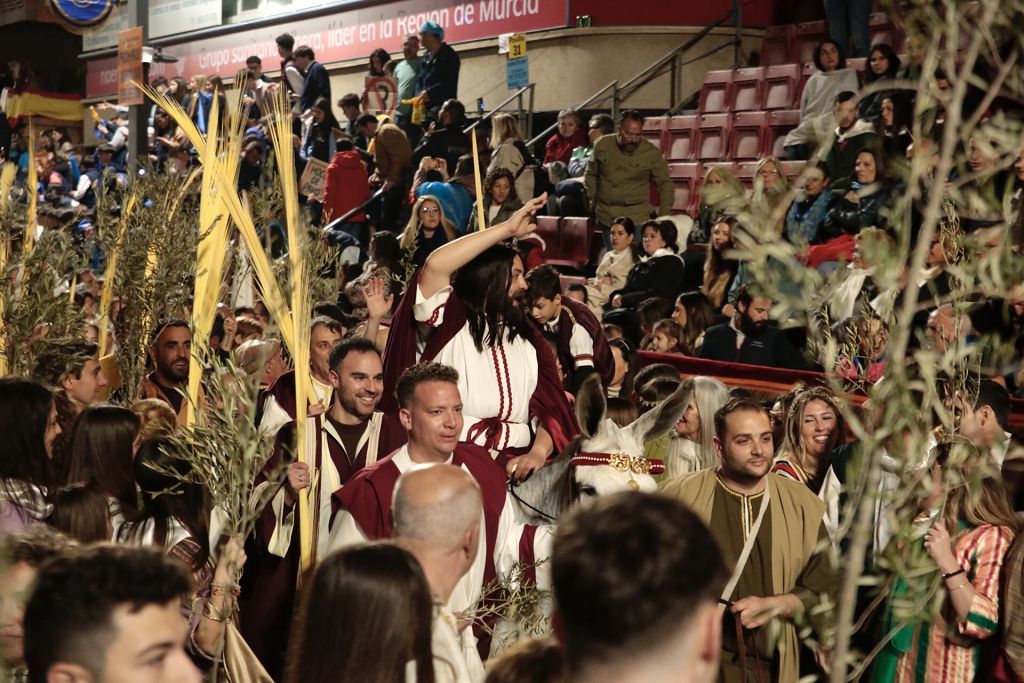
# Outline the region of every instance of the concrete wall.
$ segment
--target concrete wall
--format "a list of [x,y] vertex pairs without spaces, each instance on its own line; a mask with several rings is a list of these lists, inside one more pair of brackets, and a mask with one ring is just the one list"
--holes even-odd
[[[614,80],[624,82],[686,41],[699,31],[701,27],[630,27],[626,28],[604,28],[566,29],[528,35],[528,51],[531,82],[536,83],[534,111],[555,111],[582,101]],[[458,96],[470,111],[474,109],[477,98],[483,97],[485,109],[489,111],[512,93],[506,86],[506,57],[497,53],[496,39],[456,46],[462,61]],[[733,67],[733,48],[727,45],[712,55],[684,67],[681,71],[679,92],[685,97],[698,90],[707,71]],[[329,65],[335,101],[347,92],[362,92],[366,68],[364,59],[354,63]],[[670,87],[668,76],[663,76],[641,89],[625,104],[632,108],[662,110],[669,109]],[[719,29],[704,38],[691,52],[692,56],[702,55],[730,41],[735,33],[731,30]],[[762,31],[751,29],[744,33],[741,60],[760,47]]]

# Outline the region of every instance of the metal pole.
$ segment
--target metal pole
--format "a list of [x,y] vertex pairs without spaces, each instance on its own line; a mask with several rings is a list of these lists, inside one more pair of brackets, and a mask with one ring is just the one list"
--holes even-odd
[[734,68],[741,68],[741,49],[742,19],[741,15],[742,9],[739,0],[732,0],[732,7],[735,29],[734,56]]
[[518,106],[517,119],[521,131],[525,128],[526,122],[524,111],[523,99],[523,95],[522,91],[520,91],[517,98],[517,108]]
[[617,82],[615,82],[612,87],[612,117],[617,121],[619,117],[620,102],[619,99],[619,86]]
[[677,84],[678,70],[677,66],[678,64],[678,55],[672,59],[670,70],[670,104],[669,108],[672,109],[676,106],[678,91]]
[[[140,162],[146,159],[148,154],[148,119],[149,103],[137,106],[130,106],[129,111],[128,167],[130,180],[136,178]],[[130,26],[141,26],[143,30],[143,46],[148,42],[148,0],[129,0],[127,8],[130,14]],[[148,85],[149,64],[143,64],[143,79]]]
[[528,139],[532,137],[532,127],[534,111],[534,98],[535,88],[534,84],[530,84],[529,89],[529,105],[528,116],[526,126],[526,138]]

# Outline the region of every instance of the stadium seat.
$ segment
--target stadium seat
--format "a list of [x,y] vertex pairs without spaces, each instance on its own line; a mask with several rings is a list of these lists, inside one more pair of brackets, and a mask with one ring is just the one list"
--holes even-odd
[[778,26],[770,26],[766,29],[762,43],[761,63],[769,66],[785,64],[794,60],[794,52],[796,44],[796,28],[794,24]]
[[732,94],[730,98],[731,103],[730,110],[735,112],[756,110],[761,107],[763,88],[766,68],[762,67],[749,67],[735,70],[733,80]]
[[697,152],[696,157],[700,160],[717,160],[726,156],[728,149],[728,141],[731,129],[731,114],[725,113],[718,114],[701,114],[697,139]]
[[782,168],[783,172],[790,184],[794,183],[799,177],[802,174],[807,162],[803,161],[782,161]]
[[536,234],[545,242],[545,259],[557,258],[560,254],[561,243],[560,236],[560,223],[561,219],[557,216],[537,216],[537,225]]
[[728,111],[734,70],[728,70],[710,71],[706,73],[699,99],[699,112],[704,113],[719,113]]
[[692,159],[695,151],[694,139],[698,124],[698,116],[694,115],[670,116],[667,127],[667,159],[671,161],[687,160]]
[[786,64],[775,66],[770,66],[766,68],[762,108],[767,110],[778,109],[789,109],[798,105],[797,95],[801,76],[801,66],[797,64]]
[[766,154],[766,143],[769,118],[768,112],[760,111],[741,111],[734,114],[728,157],[735,160],[754,159],[760,158]]
[[768,129],[765,148],[769,155],[780,159],[784,154],[783,149],[784,140],[787,133],[798,125],[800,121],[800,110],[778,110],[769,113]]
[[590,244],[594,229],[594,225],[589,217],[566,217],[561,220],[560,235],[562,246],[560,259],[552,261],[550,258],[546,260],[553,265],[563,265],[578,267],[587,263],[590,258]]
[[649,116],[644,119],[642,135],[664,154],[666,150],[666,134],[665,130],[668,117],[662,116]]
[[817,72],[817,68],[812,61],[807,63],[803,63],[799,85],[797,92],[796,100],[793,106],[799,109],[799,103],[805,86],[811,75]]
[[900,48],[900,37],[897,29],[887,14],[883,12],[871,14],[869,20],[869,28],[871,45],[882,44],[887,44],[897,52]]
[[701,177],[701,164],[694,162],[672,163],[668,164],[669,174],[674,186],[675,198],[672,210],[676,213],[692,213],[693,208],[699,204],[698,187]]
[[796,61],[800,63],[813,62],[814,51],[818,44],[828,36],[828,33],[825,21],[821,20],[797,24],[796,29],[796,39],[799,51],[796,56]]
[[859,80],[863,83],[865,71],[867,66],[867,58],[850,58],[846,60],[847,67],[855,70],[858,74]]
[[560,285],[563,292],[570,285],[582,285],[586,286],[587,282],[586,277],[560,274]]
[[745,162],[739,162],[734,165],[733,171],[737,177],[747,189],[752,189],[754,181],[757,161],[747,161]]

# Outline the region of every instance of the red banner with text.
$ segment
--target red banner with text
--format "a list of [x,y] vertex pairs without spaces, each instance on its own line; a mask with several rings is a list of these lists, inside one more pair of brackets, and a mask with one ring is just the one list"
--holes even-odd
[[[496,37],[501,34],[565,27],[567,23],[569,0],[401,0],[397,2],[351,10],[290,22],[285,18],[273,25],[174,44],[162,44],[163,50],[180,58],[176,63],[151,65],[150,77],[189,77],[198,73],[231,77],[244,66],[247,57],[255,55],[262,58],[266,71],[276,70],[279,60],[274,38],[286,31],[295,37],[297,45],[310,45],[319,62],[326,63],[366,57],[376,48],[384,48],[400,59],[403,39],[406,34],[415,33],[426,20],[433,20],[445,29],[445,42],[455,43]],[[116,57],[91,60],[87,64],[86,97],[100,97],[117,92]]]

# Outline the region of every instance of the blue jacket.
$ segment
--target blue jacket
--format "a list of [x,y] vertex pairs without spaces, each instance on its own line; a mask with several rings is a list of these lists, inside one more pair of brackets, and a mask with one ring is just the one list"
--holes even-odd
[[324,66],[317,61],[313,61],[310,65],[305,75],[303,92],[300,101],[302,112],[310,109],[318,98],[322,97],[326,98],[328,102],[331,102],[331,90],[329,76]]

